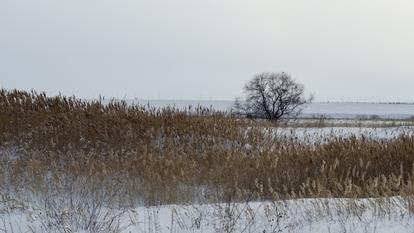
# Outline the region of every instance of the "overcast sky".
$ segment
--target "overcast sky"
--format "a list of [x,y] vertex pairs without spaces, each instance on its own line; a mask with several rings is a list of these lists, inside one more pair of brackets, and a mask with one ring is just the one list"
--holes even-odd
[[307,91],[315,93],[318,101],[414,101],[414,1],[408,0],[192,0],[0,0],[0,86],[6,88],[31,89],[90,98],[96,97],[100,94],[109,97],[155,99],[203,99],[230,100],[241,94],[244,83],[255,74],[262,72],[287,72],[306,85]]

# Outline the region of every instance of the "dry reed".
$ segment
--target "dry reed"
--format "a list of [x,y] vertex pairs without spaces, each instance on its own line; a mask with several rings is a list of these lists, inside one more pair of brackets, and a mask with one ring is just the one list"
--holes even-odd
[[[269,133],[263,128],[276,126],[258,121],[237,118],[230,114],[199,107],[191,107],[181,110],[172,107],[157,109],[147,106],[130,105],[123,101],[112,100],[107,103],[103,100],[87,101],[65,96],[49,97],[41,93],[2,89],[0,93],[0,150],[1,171],[0,186],[4,190],[30,190],[41,193],[50,188],[51,180],[57,184],[65,183],[67,179],[87,177],[103,178],[114,177],[113,182],[122,182],[126,186],[123,198],[131,203],[158,204],[190,202],[209,202],[323,197],[368,197],[409,196],[414,193],[414,138],[407,135],[388,140],[378,140],[354,137],[346,138],[332,137],[324,143],[309,144],[290,137],[282,137]],[[107,184],[108,189],[114,186]]]

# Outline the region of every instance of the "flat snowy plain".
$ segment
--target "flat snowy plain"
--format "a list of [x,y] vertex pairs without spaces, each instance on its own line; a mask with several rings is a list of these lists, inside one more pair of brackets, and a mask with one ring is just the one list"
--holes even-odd
[[[99,216],[97,224],[105,225],[109,220],[104,218],[108,215],[119,216],[112,224],[119,230],[105,231],[103,228],[95,232],[110,232],[181,233],[213,233],[217,232],[254,233],[295,232],[303,233],[322,232],[398,233],[414,232],[414,214],[408,210],[406,205],[408,201],[400,197],[393,197],[385,199],[305,199],[275,202],[227,203],[203,205],[174,205],[150,207],[139,207],[122,211],[102,209],[95,213]],[[68,214],[68,220],[59,227],[52,227],[50,222],[46,221],[44,209],[18,207],[0,215],[0,232],[88,232],[75,227],[71,222]]]

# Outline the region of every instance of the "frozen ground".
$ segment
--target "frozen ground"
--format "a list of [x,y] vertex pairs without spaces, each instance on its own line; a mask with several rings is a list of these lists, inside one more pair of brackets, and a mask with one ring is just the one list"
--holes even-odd
[[303,113],[305,116],[322,115],[334,118],[363,118],[378,117],[388,119],[404,119],[411,118],[414,114],[414,104],[389,104],[367,103],[312,103],[305,108]]
[[410,136],[414,135],[414,126],[402,126],[400,127],[372,128],[368,127],[335,127],[313,128],[269,128],[264,130],[268,132],[273,132],[280,136],[290,138],[296,138],[303,142],[316,143],[326,142],[326,141],[336,137],[339,138],[348,138],[352,136],[359,138],[363,137],[367,139],[379,140],[392,139],[402,135]]
[[[217,232],[254,233],[294,232],[303,233],[319,232],[382,233],[397,233],[414,232],[414,215],[409,210],[409,201],[399,197],[393,197],[385,200],[371,199],[354,200],[350,199],[308,199],[280,202],[231,203],[202,205],[176,205],[152,207],[140,207],[119,212],[118,218],[111,219],[113,226],[123,232],[168,233],[213,233]],[[0,215],[0,232],[90,232],[81,229],[89,223],[76,224],[70,219],[73,209],[62,209],[62,221],[60,227],[55,227],[45,220],[45,216],[55,217],[40,207],[34,208],[29,206],[12,209]],[[94,214],[101,216],[95,224],[105,225],[103,220],[109,210],[101,209]],[[88,214],[81,216],[88,220]]]

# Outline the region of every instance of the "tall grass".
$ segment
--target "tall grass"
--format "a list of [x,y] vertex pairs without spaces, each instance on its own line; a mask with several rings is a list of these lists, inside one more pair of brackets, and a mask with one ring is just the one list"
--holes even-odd
[[409,134],[388,140],[377,140],[357,137],[343,138],[333,137],[322,143],[305,143],[293,137],[281,137],[264,128],[274,126],[258,121],[237,118],[230,114],[199,107],[192,107],[182,110],[171,107],[157,109],[146,106],[129,105],[124,101],[112,100],[106,103],[102,100],[87,101],[65,96],[49,97],[42,93],[2,89],[0,93],[0,177],[0,186],[9,192],[17,193],[29,190],[35,193],[45,193],[56,184],[71,184],[70,180],[82,180],[86,177],[93,178],[84,185],[96,184],[95,180],[104,180],[100,188],[111,190],[119,183],[123,184],[122,198],[123,203],[159,204],[191,202],[211,202],[257,200],[270,200],[317,197],[369,197],[408,196],[414,193],[414,140]]

